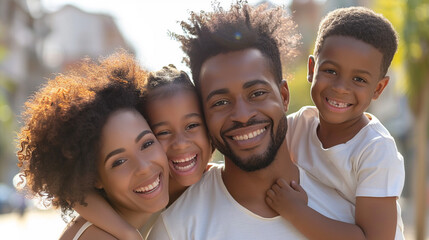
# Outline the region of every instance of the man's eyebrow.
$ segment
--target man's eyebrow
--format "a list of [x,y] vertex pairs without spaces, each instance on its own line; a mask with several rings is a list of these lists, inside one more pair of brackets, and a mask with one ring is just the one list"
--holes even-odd
[[244,89],[249,88],[253,86],[258,84],[269,85],[269,83],[265,81],[257,79],[258,80],[254,80],[244,83],[242,88]]
[[139,142],[141,138],[147,134],[149,134],[153,132],[149,130],[145,130],[143,131],[136,137],[135,142],[135,143]]
[[108,154],[107,155],[104,161],[105,162],[111,157],[114,155],[124,152],[125,150],[124,148],[120,148],[115,150],[114,150]]
[[223,89],[218,89],[213,91],[209,93],[206,99],[206,101],[210,101],[208,100],[213,97],[215,95],[225,94],[229,93],[229,90],[225,88],[221,88]]

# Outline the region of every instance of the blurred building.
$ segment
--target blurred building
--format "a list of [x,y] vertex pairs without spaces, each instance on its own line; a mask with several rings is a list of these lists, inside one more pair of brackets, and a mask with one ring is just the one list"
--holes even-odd
[[[52,77],[52,73],[61,72],[84,57],[96,58],[110,54],[120,47],[134,53],[133,49],[124,38],[113,18],[109,15],[89,13],[70,5],[64,7],[52,13],[45,11],[42,7],[40,0],[1,0],[0,5],[0,181],[11,185],[11,178],[18,172],[14,142],[15,132],[19,127],[19,116],[25,101],[46,79]],[[4,115],[9,113],[9,117]]]

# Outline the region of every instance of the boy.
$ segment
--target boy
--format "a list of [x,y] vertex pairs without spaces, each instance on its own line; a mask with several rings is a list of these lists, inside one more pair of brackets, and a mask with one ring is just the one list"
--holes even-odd
[[351,7],[336,10],[328,14],[320,24],[314,52],[314,56],[310,56],[308,62],[308,80],[311,84],[311,95],[316,107],[305,107],[288,117],[289,129],[287,133],[288,143],[292,159],[304,171],[325,185],[333,189],[350,204],[355,219],[338,218],[341,222],[326,217],[307,206],[306,194],[300,186],[293,181],[290,185],[280,178],[267,193],[266,203],[288,220],[309,239],[403,239],[402,224],[399,205],[396,201],[400,195],[404,184],[404,171],[403,158],[397,150],[394,140],[389,133],[373,115],[364,112],[368,107],[371,101],[377,99],[390,81],[386,73],[397,48],[397,38],[396,33],[389,21],[379,14],[362,7]]

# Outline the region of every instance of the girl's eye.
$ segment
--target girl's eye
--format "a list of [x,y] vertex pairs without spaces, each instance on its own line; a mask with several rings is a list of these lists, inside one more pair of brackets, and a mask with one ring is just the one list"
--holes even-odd
[[363,79],[359,77],[354,77],[353,80],[357,82],[365,83],[366,81]]
[[192,129],[201,125],[198,123],[191,123],[193,124],[189,124],[186,128],[186,130]]
[[114,168],[120,165],[121,165],[126,162],[126,159],[117,159],[119,160],[115,160],[112,164],[112,168]]
[[143,150],[151,146],[154,142],[153,140],[149,140],[145,142],[144,142],[141,147],[141,150]]
[[213,107],[220,106],[228,104],[228,101],[227,100],[220,100],[216,102],[212,105],[215,106]]
[[168,131],[164,130],[166,131],[161,131],[157,133],[156,134],[157,138],[159,136],[161,136],[169,134],[169,131]]
[[252,93],[251,97],[256,97],[261,96],[267,93],[264,91],[255,91],[257,92]]

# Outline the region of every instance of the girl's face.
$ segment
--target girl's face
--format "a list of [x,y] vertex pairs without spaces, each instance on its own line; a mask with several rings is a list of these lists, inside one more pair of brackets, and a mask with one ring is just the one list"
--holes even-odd
[[136,110],[126,109],[122,109],[111,114],[108,119],[102,130],[100,145],[100,154],[98,166],[99,178],[96,187],[105,191],[107,196],[113,207],[123,214],[130,213],[139,213],[143,212],[152,213],[159,211],[167,205],[169,199],[168,192],[168,168],[167,159],[164,151],[149,127],[148,123]]
[[155,135],[163,147],[167,155],[170,168],[170,173],[173,179],[183,186],[190,186],[200,180],[206,168],[208,162],[211,157],[212,149],[207,133],[202,114],[199,107],[199,101],[195,92],[191,90],[179,89],[176,93],[167,97],[161,97],[149,102],[148,105],[149,121]]

